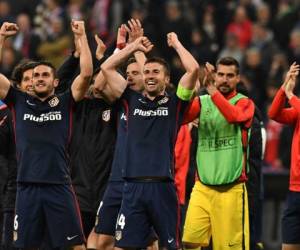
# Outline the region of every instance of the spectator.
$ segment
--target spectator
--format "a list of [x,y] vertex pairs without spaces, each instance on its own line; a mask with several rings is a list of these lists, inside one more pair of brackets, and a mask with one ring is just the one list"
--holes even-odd
[[69,34],[65,32],[63,31],[65,31],[63,27],[63,20],[59,18],[58,18],[51,20],[50,25],[51,23],[52,34],[48,36],[47,40],[41,44],[38,48],[37,52],[40,57],[45,60],[51,62],[54,66],[58,66],[61,65],[69,51],[71,46],[71,38]]
[[37,54],[37,49],[40,44],[40,39],[38,35],[34,34],[34,33],[31,27],[31,23],[29,15],[25,14],[26,13],[22,13],[17,16],[16,21],[17,24],[19,28],[19,32],[18,33],[15,37],[13,41],[13,45],[14,49],[20,52],[23,58],[33,59],[36,60],[39,58]]
[[218,58],[227,57],[227,56],[235,58],[239,63],[242,63],[243,57],[244,55],[242,49],[239,47],[238,38],[235,33],[227,33],[226,36],[225,44],[223,48],[220,52],[218,56]]
[[249,19],[245,8],[241,6],[239,6],[236,10],[234,14],[233,20],[228,26],[226,31],[232,33],[236,34],[238,38],[240,48],[245,49],[250,43],[252,36],[252,23]]

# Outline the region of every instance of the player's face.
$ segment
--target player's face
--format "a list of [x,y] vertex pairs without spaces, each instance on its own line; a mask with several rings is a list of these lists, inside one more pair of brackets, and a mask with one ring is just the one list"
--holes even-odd
[[33,75],[32,79],[34,92],[37,96],[41,98],[45,98],[53,94],[54,94],[54,89],[57,85],[57,81],[54,77],[52,69],[49,66],[45,65],[39,65],[33,69]]
[[238,75],[237,72],[236,66],[232,65],[220,65],[222,64],[218,65],[215,80],[217,89],[222,93],[225,94],[227,94],[231,92],[236,89],[236,85],[239,83],[240,79],[239,73]]
[[126,71],[126,77],[128,85],[132,90],[140,92],[142,91],[144,87],[143,82],[143,76],[139,67],[137,63],[132,63],[128,65]]
[[145,91],[151,96],[157,96],[161,94],[165,90],[166,84],[169,80],[169,78],[166,74],[163,65],[159,64],[160,63],[152,62],[154,63],[149,63],[145,64],[143,73],[144,75],[144,81]]
[[33,88],[32,81],[33,69],[29,69],[23,72],[23,74],[22,81],[21,79],[20,86],[20,90],[24,92],[27,92],[29,94],[33,94]]

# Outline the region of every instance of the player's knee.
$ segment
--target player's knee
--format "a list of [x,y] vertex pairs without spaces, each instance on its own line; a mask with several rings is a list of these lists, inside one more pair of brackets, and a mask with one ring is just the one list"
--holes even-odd
[[73,246],[72,249],[73,250],[86,250],[86,249],[85,245],[75,245],[77,246]]
[[97,249],[100,250],[113,250],[114,248],[114,237],[112,236],[106,236],[100,235],[97,240]]
[[202,246],[198,243],[195,243],[183,242],[183,249],[187,250],[192,249],[197,249]]
[[152,240],[149,244],[146,249],[149,250],[159,250],[158,240],[157,239],[153,239],[155,240]]

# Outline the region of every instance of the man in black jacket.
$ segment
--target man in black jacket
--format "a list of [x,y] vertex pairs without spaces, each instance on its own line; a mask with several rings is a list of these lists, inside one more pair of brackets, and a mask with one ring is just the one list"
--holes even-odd
[[[84,99],[74,105],[73,126],[73,131],[70,146],[70,162],[72,183],[79,203],[85,236],[88,237],[94,225],[98,206],[105,190],[111,167],[114,149],[116,133],[116,113],[108,101],[104,99],[102,95],[93,88],[93,81]],[[77,54],[77,49],[66,60],[57,72],[60,82],[56,92],[60,92],[69,88],[79,66],[79,60]],[[97,45],[96,53],[93,67],[98,68],[94,73],[94,79],[98,74],[100,69],[99,67],[103,58],[106,47],[101,40],[96,36],[95,38]]]

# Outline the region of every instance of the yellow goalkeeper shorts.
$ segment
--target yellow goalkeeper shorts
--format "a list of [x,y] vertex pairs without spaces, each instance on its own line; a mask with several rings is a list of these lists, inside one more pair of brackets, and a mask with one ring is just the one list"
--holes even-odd
[[184,243],[192,243],[199,244],[202,246],[208,246],[211,236],[213,243],[213,249],[216,250],[236,249],[243,250],[241,249],[249,250],[249,226],[248,201],[246,187],[244,183],[219,186],[207,186],[197,181],[194,186],[188,208],[184,227],[183,240]]

